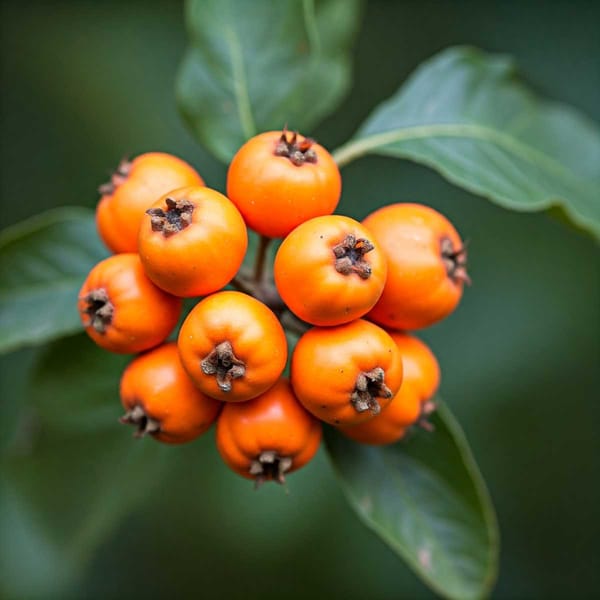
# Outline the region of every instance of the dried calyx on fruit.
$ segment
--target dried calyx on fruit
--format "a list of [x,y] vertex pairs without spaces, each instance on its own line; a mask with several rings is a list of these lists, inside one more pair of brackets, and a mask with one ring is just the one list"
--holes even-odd
[[256,459],[251,462],[249,472],[255,479],[255,485],[258,487],[267,481],[274,481],[280,484],[285,484],[285,473],[291,469],[293,462],[292,458],[280,456],[278,452],[274,451],[263,451]]
[[115,171],[112,173],[109,181],[100,185],[98,188],[98,192],[102,195],[112,195],[118,187],[126,181],[131,171],[132,163],[127,158],[121,159],[121,161]]
[[313,458],[318,449],[321,438],[321,424],[301,406],[295,396],[288,381],[281,377],[272,387],[258,397],[245,402],[225,403],[217,423],[216,441],[219,452],[226,463],[236,472],[246,478],[255,480],[256,488],[268,481],[284,484],[287,474],[299,469]]
[[133,425],[137,428],[133,437],[139,438],[149,434],[154,434],[160,431],[160,422],[148,416],[141,405],[137,404],[131,409],[126,412],[119,420],[121,423]]
[[386,407],[400,388],[403,376],[402,355],[389,334],[373,323],[360,319],[335,327],[312,327],[298,341],[293,352],[291,366],[291,384],[298,399],[308,411],[318,418],[333,425],[354,425],[367,421]]
[[181,312],[181,300],[163,291],[153,284],[146,276],[139,255],[132,253],[120,253],[112,256],[100,262],[90,271],[83,284],[78,297],[78,310],[87,334],[100,346],[109,351],[126,354],[142,352],[156,346],[165,340],[176,325]]
[[96,210],[96,222],[99,234],[109,249],[115,253],[129,252],[134,253],[138,252],[138,236],[141,223],[145,215],[145,211],[164,195],[172,196],[170,192],[191,186],[203,186],[204,182],[198,173],[189,165],[175,156],[157,152],[150,152],[138,156],[130,161],[124,159],[113,174],[109,182],[100,186],[99,191],[102,196]]
[[150,435],[157,441],[170,444],[179,444],[189,442],[208,430],[222,408],[219,402],[204,395],[194,386],[181,365],[176,343],[166,343],[135,358],[123,372],[120,383],[120,395],[125,414],[119,422],[136,427],[135,438]]
[[207,296],[191,310],[181,327],[178,339],[178,345],[182,364],[198,388],[208,395],[224,402],[245,402],[267,391],[279,378],[285,367],[287,356],[287,341],[282,325],[273,312],[264,304],[248,294],[226,290]]
[[451,239],[447,237],[441,238],[440,247],[443,262],[449,277],[456,282],[461,282],[470,285],[471,280],[467,272],[467,245],[466,241],[460,248],[455,249]]
[[114,307],[110,301],[107,291],[103,288],[99,288],[91,291],[81,299],[86,304],[81,312],[89,318],[84,324],[85,328],[91,326],[98,333],[105,333],[106,329],[112,321],[114,311]]
[[194,207],[193,203],[184,199],[178,200],[168,197],[164,200],[167,208],[166,211],[161,208],[149,208],[146,213],[151,216],[151,227],[154,232],[162,232],[166,238],[177,233],[191,224]]
[[337,164],[329,152],[314,140],[297,133],[290,133],[285,129],[281,131],[268,131],[250,138],[235,154],[229,166],[227,176],[227,196],[239,209],[248,227],[262,235],[273,238],[284,238],[294,229],[309,219],[333,213],[341,195],[341,177]]
[[385,373],[382,368],[378,367],[368,372],[362,372],[357,376],[355,388],[351,394],[351,402],[358,413],[370,410],[374,416],[380,413],[381,407],[376,398],[383,398],[388,399],[392,397],[392,393],[385,383]]
[[387,276],[383,292],[368,315],[369,319],[391,329],[409,331],[427,327],[447,317],[458,305],[462,296],[464,284],[470,281],[466,269],[466,249],[458,233],[450,221],[442,214],[430,207],[415,203],[398,203],[385,206],[368,215],[363,221],[363,225],[372,233],[387,258]]
[[219,388],[224,392],[230,392],[232,388],[232,380],[245,376],[246,368],[245,363],[237,358],[234,353],[230,342],[226,341],[217,345],[201,362],[201,369],[205,375],[215,375]]
[[205,186],[189,186],[171,191],[152,203],[145,211],[138,236],[138,251],[147,275],[156,285],[171,294],[181,297],[205,296],[219,290],[229,283],[241,266],[247,247],[247,231],[242,216],[232,203],[222,194]]
[[289,133],[285,127],[275,148],[274,155],[288,158],[295,166],[300,166],[306,163],[317,163],[317,155],[312,148],[315,141],[310,138],[305,138],[299,139],[298,132],[293,132],[290,139],[287,138]]
[[336,258],[335,265],[335,269],[340,273],[346,275],[355,272],[363,279],[367,279],[371,276],[372,269],[371,265],[363,259],[364,255],[374,249],[374,245],[367,239],[363,238],[356,239],[354,235],[348,234],[344,240],[333,248],[333,252]]

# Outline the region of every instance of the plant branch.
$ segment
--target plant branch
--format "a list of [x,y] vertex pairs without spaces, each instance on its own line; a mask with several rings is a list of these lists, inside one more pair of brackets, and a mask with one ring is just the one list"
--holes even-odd
[[282,325],[286,330],[299,336],[301,336],[312,327],[310,324],[306,323],[297,317],[287,309],[288,310],[283,311],[280,317],[280,321]]
[[272,239],[266,236],[260,235],[259,244],[256,255],[254,267],[254,283],[259,286],[263,280],[265,272],[265,265],[268,253],[267,251]]
[[254,297],[256,292],[255,287],[238,273],[232,280],[229,284],[232,286],[238,291],[245,293]]

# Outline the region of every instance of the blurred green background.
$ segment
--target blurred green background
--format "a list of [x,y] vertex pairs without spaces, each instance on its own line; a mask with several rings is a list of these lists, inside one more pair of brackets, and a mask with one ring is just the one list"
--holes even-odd
[[[141,597],[280,598],[417,598],[433,596],[386,547],[358,523],[341,496],[324,454],[289,480],[290,495],[272,485],[254,493],[252,486],[224,469],[209,437],[184,448],[151,448],[157,468],[151,477],[137,477],[135,458],[121,461],[121,449],[130,446],[130,432],[111,425],[110,444],[85,432],[22,431],[30,395],[60,395],[61,386],[42,391],[29,379],[39,351],[23,350],[0,359],[0,432],[2,445],[24,460],[36,448],[34,477],[4,497],[0,510],[0,595],[18,598],[134,598]],[[472,286],[452,318],[422,333],[439,357],[443,371],[442,393],[463,424],[495,501],[503,537],[500,575],[495,598],[588,598],[599,590],[600,490],[599,469],[600,263],[594,242],[546,215],[514,214],[456,189],[425,168],[391,159],[367,158],[345,168],[341,211],[360,218],[376,207],[395,201],[421,201],[444,212],[470,242]],[[4,2],[2,6],[2,160],[2,228],[55,205],[95,205],[97,186],[121,157],[155,149],[176,153],[195,165],[211,187],[224,190],[225,168],[196,145],[178,118],[173,91],[175,74],[186,43],[181,4],[173,2]],[[369,1],[355,47],[355,84],[339,111],[310,134],[331,149],[345,141],[374,105],[391,94],[420,61],[450,44],[465,43],[514,55],[527,81],[541,94],[570,103],[600,122],[600,4],[591,1],[561,2]],[[133,480],[139,501],[132,512],[122,516],[95,498],[95,485],[106,468]],[[52,348],[59,360],[86,364],[85,346],[76,337]],[[93,516],[72,542],[46,532],[88,512]],[[61,383],[75,415],[86,403],[76,378]],[[102,466],[92,459],[95,443],[107,443]],[[130,498],[118,493],[109,500],[126,508]],[[11,478],[19,477],[19,461],[11,462]],[[114,381],[115,408],[108,422],[120,414]]]

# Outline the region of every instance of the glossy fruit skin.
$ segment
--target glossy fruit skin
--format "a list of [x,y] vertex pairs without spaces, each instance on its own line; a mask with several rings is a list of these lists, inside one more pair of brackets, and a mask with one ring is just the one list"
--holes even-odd
[[306,332],[299,340],[293,353],[291,365],[291,381],[295,394],[306,409],[321,420],[334,425],[348,425],[357,424],[373,418],[375,412],[371,410],[357,411],[352,402],[352,395],[360,374],[370,372],[378,368],[383,369],[385,385],[389,388],[389,396],[376,396],[377,403],[382,410],[398,391],[402,382],[403,372],[401,354],[389,334],[375,324],[360,319],[346,324],[328,328],[315,327]]
[[[279,293],[289,309],[301,319],[314,325],[323,326],[337,325],[351,321],[364,315],[375,305],[383,290],[386,281],[387,267],[385,256],[370,231],[353,219],[337,214],[314,218],[299,225],[283,241],[278,250],[274,264],[274,278]],[[352,270],[341,272],[336,267],[340,262],[333,249],[340,249],[344,241],[353,239],[366,240],[372,249],[360,256],[358,266],[353,268],[363,271]]]
[[402,355],[404,371],[404,379],[403,386],[412,387],[419,397],[421,403],[428,401],[435,395],[440,385],[441,373],[439,364],[436,357],[427,344],[415,336],[404,332],[396,331],[387,331],[398,347]]
[[147,275],[155,284],[171,294],[182,297],[190,297],[206,295],[221,289],[230,282],[240,268],[246,252],[248,241],[246,226],[238,210],[224,195],[207,187],[195,186],[171,191],[153,204],[151,208],[168,214],[166,200],[185,203],[192,207],[191,222],[180,230],[168,236],[153,227],[153,215],[146,213],[141,222],[138,245],[140,257]]
[[[235,291],[222,291],[207,297],[195,306],[182,324],[178,340],[178,345],[183,366],[197,386],[207,395],[225,402],[242,402],[262,394],[277,381],[284,369],[287,358],[287,343],[284,330],[273,312],[264,304],[251,296]],[[224,391],[219,387],[216,376],[203,371],[202,363],[223,342],[229,342],[236,358],[244,364],[244,375],[232,379],[230,391]]]
[[[270,237],[284,237],[298,225],[311,218],[332,213],[337,206],[341,193],[341,177],[337,165],[327,150],[315,142],[310,146],[316,156],[316,163],[307,162],[297,167],[288,157],[274,155],[283,131],[269,131],[253,137],[238,150],[229,167],[227,178],[227,195],[241,212],[248,226],[258,233]],[[305,136],[298,136],[299,141],[306,140]]]
[[[116,182],[111,192],[111,184],[101,197],[96,210],[96,221],[99,234],[106,245],[113,253],[137,252],[139,226],[146,210],[159,198],[171,190],[187,186],[203,186],[204,182],[200,175],[187,163],[173,155],[157,152],[141,154],[130,162],[123,161],[128,175],[120,176],[117,170],[111,181]],[[101,186],[102,191],[106,186]]]
[[369,319],[389,328],[411,330],[427,327],[448,316],[458,306],[463,290],[463,281],[449,276],[440,247],[443,239],[447,239],[455,251],[462,250],[463,244],[459,235],[450,222],[438,212],[424,205],[407,203],[388,205],[374,212],[363,220],[363,224],[371,230],[386,254],[388,265],[387,281],[380,299],[368,315]]
[[395,443],[404,437],[406,430],[417,422],[421,416],[423,404],[433,397],[438,388],[440,380],[440,371],[438,362],[434,355],[427,345],[416,337],[400,332],[389,332],[392,338],[397,345],[402,355],[404,374],[403,382],[399,391],[387,407],[383,409],[379,415],[364,423],[354,426],[339,428],[346,436],[358,442],[374,445],[383,445]]
[[180,363],[178,350],[175,343],[169,343],[160,346],[134,359],[125,370],[121,378],[120,387],[121,402],[126,411],[130,411],[136,406],[141,406],[146,416],[160,424],[160,430],[150,434],[157,440],[171,444],[179,444],[193,440],[209,429],[217,417],[222,406],[220,402],[205,395],[195,387]]
[[282,377],[269,390],[250,401],[241,403],[226,403],[217,422],[216,437],[218,450],[226,464],[234,471],[244,477],[254,479],[255,475],[250,472],[252,462],[257,460],[262,452],[273,451],[282,457],[290,457],[292,462],[288,472],[295,471],[310,461],[316,453],[320,445],[322,430],[320,422],[307,412],[297,400],[287,379]]
[[[131,253],[124,253],[109,257],[96,265],[88,275],[79,293],[78,309],[87,333],[96,344],[109,351],[125,354],[142,352],[156,346],[164,341],[176,326],[182,309],[181,300],[165,292],[156,286],[147,278],[138,255]],[[104,332],[97,331],[85,309],[89,306],[86,297],[99,291],[105,293],[109,304],[113,306],[111,322],[106,324]]]

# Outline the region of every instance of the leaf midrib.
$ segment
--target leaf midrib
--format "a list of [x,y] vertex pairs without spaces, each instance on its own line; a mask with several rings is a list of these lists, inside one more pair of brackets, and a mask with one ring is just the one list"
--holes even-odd
[[[233,27],[225,26],[223,31],[231,62],[233,85],[233,89],[238,115],[243,132],[247,140],[256,134],[256,127],[252,109],[246,74],[246,70],[240,37]],[[227,9],[231,14],[232,8],[230,2],[227,2]],[[228,22],[235,23],[234,19],[230,18]]]
[[[247,140],[257,134],[256,122],[254,117],[246,73],[247,71],[244,59],[241,40],[238,32],[231,27],[225,26],[223,32],[230,58],[232,71],[233,89],[238,116],[244,134]],[[302,7],[305,27],[311,50],[311,55],[317,61],[321,48],[315,14],[314,0],[303,0]],[[229,1],[226,8],[231,12],[231,5]],[[230,19],[230,22],[235,22],[235,19]]]
[[[497,521],[486,486],[468,445],[465,435],[455,418],[442,400],[438,396],[438,417],[452,439],[466,469],[477,498],[477,505],[475,509],[483,518],[484,528],[486,539],[490,542],[485,552],[484,575],[479,584],[475,593],[477,598],[487,596],[497,575],[497,564],[494,557],[497,557],[499,542]],[[411,554],[405,552],[403,546],[385,531],[384,527],[374,520],[363,511],[354,487],[343,474],[343,470],[335,458],[336,452],[330,452],[330,457],[343,491],[363,522],[397,553],[401,555],[418,573],[423,573],[424,580],[435,590],[443,596],[450,597],[446,590],[434,579],[421,569],[421,565],[416,562]],[[431,474],[431,469],[417,457],[409,455],[404,456],[414,464],[420,464]],[[434,471],[436,479],[438,473]],[[383,456],[380,460],[386,460]]]
[[576,175],[551,156],[509,135],[492,128],[478,124],[458,123],[438,123],[400,128],[359,138],[352,140],[334,152],[335,161],[341,166],[362,155],[380,150],[394,143],[421,139],[441,137],[454,137],[487,141],[563,179],[584,194],[588,188],[581,182],[581,178]]
[[[409,489],[404,483],[404,475],[393,468],[392,462],[384,456],[380,459],[385,465],[386,472],[397,482],[396,491],[403,499],[409,510],[412,518],[420,523],[422,530],[427,532],[433,547],[437,549],[438,555],[446,566],[446,572],[451,573],[456,585],[462,589],[464,578],[460,576],[460,572],[449,559],[447,559],[438,535],[430,524],[424,519],[422,511],[418,510],[417,503],[405,489]],[[404,553],[406,557],[424,577],[428,579],[433,587],[442,593],[444,592],[435,579],[420,564],[417,557],[413,555],[407,547],[399,543],[374,521],[370,522],[378,528],[382,537],[391,545],[396,547]],[[421,461],[409,456],[404,456],[408,463],[415,465],[422,471],[437,482],[442,484],[442,487],[448,489],[447,483],[434,471]],[[450,490],[458,504],[463,503],[453,490]]]

